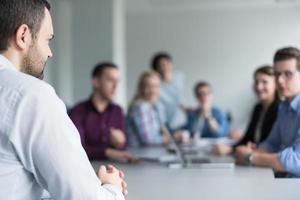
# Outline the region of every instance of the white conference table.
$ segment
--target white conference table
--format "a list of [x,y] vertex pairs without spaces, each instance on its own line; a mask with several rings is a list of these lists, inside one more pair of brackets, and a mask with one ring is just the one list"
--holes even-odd
[[[157,163],[142,162],[138,164],[114,163],[113,164],[124,171],[128,185],[129,195],[125,198],[128,200],[214,200],[220,199],[227,200],[233,199],[234,200],[300,200],[300,179],[275,179],[272,169],[251,167],[244,167],[236,166],[232,168],[227,168],[175,169],[171,169],[164,165]],[[106,164],[108,162],[92,161],[93,168],[97,170],[101,164]]]

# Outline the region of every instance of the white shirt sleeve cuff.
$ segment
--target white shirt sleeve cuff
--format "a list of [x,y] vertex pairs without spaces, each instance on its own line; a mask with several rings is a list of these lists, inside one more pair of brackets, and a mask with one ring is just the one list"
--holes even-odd
[[110,184],[105,184],[104,183],[103,188],[107,189],[110,193],[114,195],[116,200],[125,200],[124,196],[122,192],[117,186]]

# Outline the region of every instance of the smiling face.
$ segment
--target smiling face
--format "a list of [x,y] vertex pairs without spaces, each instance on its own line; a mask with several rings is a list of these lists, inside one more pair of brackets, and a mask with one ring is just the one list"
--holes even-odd
[[157,101],[159,99],[160,95],[160,80],[158,76],[157,76],[151,75],[153,76],[148,76],[144,78],[143,83],[142,91],[142,96],[145,100],[153,103]]
[[32,39],[26,53],[25,53],[21,67],[21,71],[28,74],[43,80],[44,75],[44,71],[47,60],[52,57],[52,53],[50,48],[49,45],[50,40],[53,38],[53,29],[52,20],[49,11],[45,7],[45,16],[42,22],[41,27],[38,33],[37,37]]
[[275,77],[264,73],[257,73],[255,77],[255,80],[254,89],[257,97],[260,102],[267,102],[272,101],[275,96],[276,88]]

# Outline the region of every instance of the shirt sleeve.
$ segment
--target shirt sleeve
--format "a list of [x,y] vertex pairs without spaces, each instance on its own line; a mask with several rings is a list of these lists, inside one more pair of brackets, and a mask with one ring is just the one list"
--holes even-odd
[[195,112],[197,111],[189,111],[191,112],[187,113],[187,121],[185,125],[184,125],[182,129],[185,130],[187,130],[190,134],[192,137],[194,134],[193,125],[195,118]]
[[95,173],[80,143],[79,135],[75,127],[67,115],[65,107],[52,88],[46,84],[41,85],[33,85],[30,91],[21,96],[21,100],[17,103],[11,129],[10,141],[23,165],[25,170],[29,171],[37,182],[49,192],[52,198],[57,199],[65,199],[80,200],[84,199],[93,200],[123,200],[124,198],[120,190],[112,185],[102,185]]
[[219,137],[223,137],[227,135],[229,131],[228,130],[228,122],[226,114],[224,112],[217,110],[214,111],[214,116],[217,121],[219,126],[217,130],[215,131],[215,135],[217,135]]
[[105,152],[108,147],[103,145],[102,146],[98,145],[98,146],[93,145],[89,145],[86,141],[86,129],[84,121],[85,119],[84,111],[79,108],[76,107],[70,111],[70,117],[77,129],[80,135],[81,143],[87,154],[89,158],[89,159],[94,160],[99,159],[97,160],[102,160],[107,158]]
[[[117,113],[117,117],[118,115],[117,120],[118,118],[117,122],[116,127],[117,128],[122,131],[125,137],[126,137],[125,130],[126,132],[125,123],[125,116],[121,107],[118,106]],[[126,149],[128,144],[127,141],[127,139],[123,146],[118,149],[123,150],[125,150]]]
[[291,147],[286,148],[282,151],[278,153],[278,159],[283,167],[284,167],[286,171],[298,177],[300,177],[300,139],[299,130],[298,133],[298,137],[295,142]]
[[183,96],[184,84],[185,78],[183,73],[178,71],[174,72],[174,83],[178,89],[178,93],[177,96],[180,104],[182,104],[183,100],[183,98],[184,94]]
[[278,152],[280,147],[280,137],[281,139],[279,132],[280,134],[279,118],[278,118],[273,126],[272,130],[271,130],[270,134],[265,141],[260,144],[259,147],[270,152]]
[[116,118],[118,118],[117,127],[119,129],[125,133],[125,117],[123,111],[121,107],[118,107],[117,113],[118,117]]

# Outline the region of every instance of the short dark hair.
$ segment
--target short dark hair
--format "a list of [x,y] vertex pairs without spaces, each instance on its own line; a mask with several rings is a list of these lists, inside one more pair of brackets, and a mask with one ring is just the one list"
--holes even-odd
[[197,98],[198,94],[199,87],[200,88],[205,87],[209,87],[207,88],[211,89],[211,86],[208,82],[204,81],[200,81],[198,82],[197,82],[194,88],[194,94]]
[[264,65],[260,67],[255,70],[254,75],[254,79],[256,78],[257,74],[263,74],[271,76],[275,76],[274,68],[272,66],[268,65]]
[[17,30],[22,24],[26,24],[29,28],[31,32],[33,40],[36,38],[41,26],[43,20],[45,15],[45,8],[50,9],[50,4],[45,0],[1,0],[0,3],[0,53],[8,49],[9,43],[9,39],[15,34]]
[[156,53],[153,57],[151,62],[151,66],[153,70],[158,71],[159,66],[160,68],[159,63],[161,59],[165,59],[171,61],[172,61],[172,59],[171,55],[165,52],[158,52],[160,53]]
[[292,59],[296,59],[297,63],[297,67],[299,71],[300,69],[300,50],[298,48],[294,47],[287,47],[280,49],[275,53],[273,61],[275,62],[273,63],[279,62],[277,61],[282,61]]
[[108,68],[111,68],[118,69],[117,65],[111,62],[100,62],[102,63],[98,63],[94,68],[92,72],[92,78],[98,77],[102,75],[103,71]]

